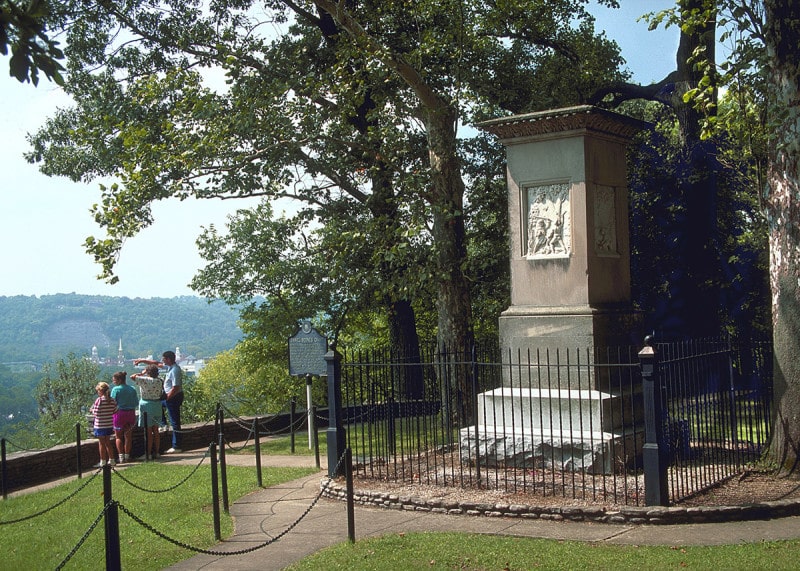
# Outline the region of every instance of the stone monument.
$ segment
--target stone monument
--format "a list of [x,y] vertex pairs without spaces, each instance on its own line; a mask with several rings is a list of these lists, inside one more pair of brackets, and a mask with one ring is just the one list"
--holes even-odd
[[[599,368],[576,380],[565,379],[556,389],[529,374],[530,367],[551,367],[550,354],[567,349],[632,345],[643,339],[631,304],[626,147],[632,136],[647,124],[594,106],[580,106],[501,118],[481,123],[479,127],[497,136],[506,148],[510,230],[511,306],[499,316],[500,345],[505,355],[522,356],[527,367],[504,366],[504,387],[479,395],[479,421],[469,444],[481,454],[507,464],[509,459],[495,458],[499,450],[526,448],[524,457],[537,456],[536,449],[560,450],[550,455],[561,468],[609,472],[615,460],[608,444],[630,436],[637,428],[623,426],[608,413],[622,399],[636,400],[636,396],[615,391]],[[516,439],[510,448],[508,438]]]

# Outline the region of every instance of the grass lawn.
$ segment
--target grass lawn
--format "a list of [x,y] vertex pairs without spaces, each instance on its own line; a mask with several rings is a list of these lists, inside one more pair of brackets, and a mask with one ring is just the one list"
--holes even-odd
[[[0,544],[2,548],[1,569],[56,569],[84,536],[84,542],[65,566],[66,569],[100,569],[105,567],[105,536],[103,519],[92,529],[93,524],[103,510],[104,502],[102,473],[96,476],[84,475],[83,479],[63,484],[51,489],[10,498],[0,503]],[[211,503],[211,473],[207,460],[200,467],[153,463],[132,464],[119,472],[129,483],[112,473],[112,493],[114,499],[143,521],[174,540],[199,548],[209,548],[216,544]],[[119,510],[120,547],[122,568],[128,570],[147,570],[160,569],[192,556],[196,553],[162,539]],[[257,489],[255,468],[227,466],[229,503]],[[263,468],[262,477],[264,487],[299,478],[318,470],[305,468]],[[224,539],[233,533],[232,519],[221,510],[221,534]],[[16,523],[4,523],[24,518],[45,510],[44,514]],[[134,486],[160,492],[141,491]],[[58,506],[53,506],[69,497],[67,501]]]
[[359,540],[355,544],[343,543],[321,551],[289,567],[290,571],[328,571],[339,569],[351,571],[428,570],[494,570],[501,571],[543,569],[550,570],[658,570],[665,569],[732,570],[788,570],[797,568],[800,555],[800,540],[730,545],[677,548],[666,546],[614,546],[550,540],[460,533],[418,533],[414,532]]
[[[291,455],[314,456],[315,452],[313,448],[309,449],[308,438],[308,432],[295,432],[295,447],[293,452],[291,449],[291,440],[290,436],[266,437],[259,438],[259,447],[262,455]],[[322,430],[318,432],[318,440],[320,451],[320,456],[325,457],[327,453],[327,444],[326,431]],[[251,441],[247,446],[237,450],[227,450],[225,454],[237,454],[254,455],[255,448]]]

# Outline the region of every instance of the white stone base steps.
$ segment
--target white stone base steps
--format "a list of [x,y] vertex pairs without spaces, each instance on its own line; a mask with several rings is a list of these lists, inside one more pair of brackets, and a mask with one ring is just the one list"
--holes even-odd
[[525,466],[592,473],[613,473],[638,462],[644,439],[643,427],[632,425],[631,418],[623,418],[622,411],[638,400],[629,395],[617,395],[596,390],[562,390],[510,387],[502,387],[478,395],[478,424],[461,430],[460,439],[462,457],[472,458],[488,466]]

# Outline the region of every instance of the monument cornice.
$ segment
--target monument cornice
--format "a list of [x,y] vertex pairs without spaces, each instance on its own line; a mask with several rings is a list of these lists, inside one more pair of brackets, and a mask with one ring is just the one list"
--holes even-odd
[[512,306],[501,313],[501,317],[542,316],[552,317],[559,316],[589,316],[609,314],[630,314],[633,308],[627,303],[620,303],[618,304],[590,305],[535,306],[533,305],[524,305]]
[[478,123],[477,127],[493,134],[504,140],[545,136],[577,131],[589,131],[626,139],[630,139],[639,131],[650,128],[651,124],[625,115],[590,105],[577,106],[498,118]]

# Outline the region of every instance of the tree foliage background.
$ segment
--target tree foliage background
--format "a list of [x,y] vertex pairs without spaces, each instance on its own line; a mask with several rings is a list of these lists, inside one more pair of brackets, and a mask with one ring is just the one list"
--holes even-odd
[[[370,2],[290,1],[197,3],[132,1],[128,2],[58,2],[48,23],[67,30],[67,89],[77,105],[55,115],[34,138],[29,158],[48,174],[80,180],[112,178],[94,212],[104,236],[87,238],[86,246],[110,281],[121,244],[152,221],[150,205],[163,198],[264,196],[261,208],[235,215],[224,234],[211,227],[198,242],[208,266],[192,283],[198,291],[242,305],[247,334],[251,339],[283,339],[300,318],[314,317],[334,341],[365,342],[369,332],[404,350],[431,332],[442,340],[461,344],[477,332],[494,334],[497,312],[508,304],[502,159],[498,148],[480,135],[459,137],[460,127],[485,118],[593,101],[652,121],[657,127],[643,136],[631,160],[636,301],[653,327],[675,338],[729,332],[746,335],[781,329],[792,340],[797,241],[793,195],[796,185],[796,100],[785,96],[786,87],[796,84],[794,8],[789,0],[677,0],[675,10],[650,15],[651,24],[682,27],[675,72],[649,87],[627,84],[616,44],[595,31],[587,2],[576,0],[485,2]],[[717,31],[734,46],[728,61],[716,62]],[[769,238],[772,311],[765,305],[767,253],[765,237]],[[295,201],[291,214],[275,214],[278,198]],[[794,372],[786,359],[797,342],[788,343],[775,362]]]

